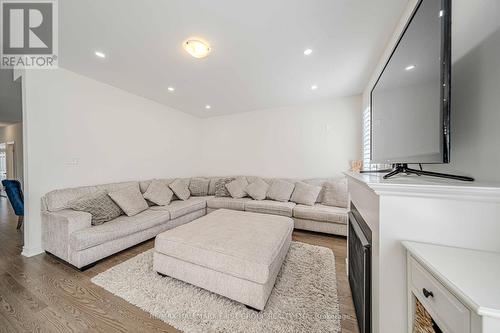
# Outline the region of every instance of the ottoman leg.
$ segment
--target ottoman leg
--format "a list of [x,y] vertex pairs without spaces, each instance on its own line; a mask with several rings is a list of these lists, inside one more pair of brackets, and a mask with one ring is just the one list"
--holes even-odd
[[245,307],[251,310],[258,312],[262,311],[257,309],[256,309],[248,305],[245,305]]

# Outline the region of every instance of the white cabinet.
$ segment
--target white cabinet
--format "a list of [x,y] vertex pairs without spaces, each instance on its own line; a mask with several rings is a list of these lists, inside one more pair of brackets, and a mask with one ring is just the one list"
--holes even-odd
[[420,301],[444,333],[500,333],[500,284],[497,280],[500,272],[500,253],[464,249],[431,244],[412,242],[402,242],[407,250],[408,332],[412,331],[416,299]]
[[[448,246],[500,252],[500,184],[471,183],[425,177],[409,176],[402,176],[384,180],[381,175],[369,174],[346,173],[348,180],[350,199],[372,231],[372,321],[373,333],[407,333],[409,325],[407,319],[408,308],[407,293],[407,256],[401,241],[409,241],[442,244]],[[458,323],[466,326],[467,315],[461,316],[460,304],[453,299],[440,298],[440,305],[449,311],[449,315],[443,315],[443,322]],[[490,321],[490,317],[479,317],[471,312],[470,319],[470,327],[477,327],[479,321],[482,328],[496,325],[495,321]],[[500,272],[495,276],[491,276],[491,268],[483,267],[484,276],[492,279],[500,285]],[[416,275],[415,288],[422,288],[419,284],[435,281],[425,279],[426,275]],[[470,268],[462,265],[464,276],[469,276]],[[457,297],[469,310],[470,306]],[[499,327],[492,332],[500,333]],[[452,290],[451,294],[457,296]]]

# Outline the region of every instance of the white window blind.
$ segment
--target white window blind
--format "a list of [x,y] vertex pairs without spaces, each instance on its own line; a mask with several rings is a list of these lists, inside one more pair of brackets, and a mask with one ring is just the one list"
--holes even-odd
[[363,155],[363,169],[367,170],[371,169],[371,165],[370,161],[371,157],[371,117],[370,108],[368,107],[363,111],[362,122],[363,120],[362,129],[362,133]]

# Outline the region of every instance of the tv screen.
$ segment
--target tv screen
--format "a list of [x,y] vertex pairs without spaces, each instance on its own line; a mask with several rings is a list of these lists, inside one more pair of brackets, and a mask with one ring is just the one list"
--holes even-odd
[[416,7],[393,52],[385,66],[371,93],[372,146],[371,157],[373,163],[401,164],[414,163],[448,163],[450,146],[449,133],[451,52],[451,0],[421,0]]

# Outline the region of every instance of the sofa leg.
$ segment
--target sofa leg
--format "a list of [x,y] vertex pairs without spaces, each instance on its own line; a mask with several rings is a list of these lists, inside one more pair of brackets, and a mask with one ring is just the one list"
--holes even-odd
[[17,229],[18,231],[21,227],[24,221],[24,216],[20,215],[22,216],[18,216],[18,221],[16,230]]

